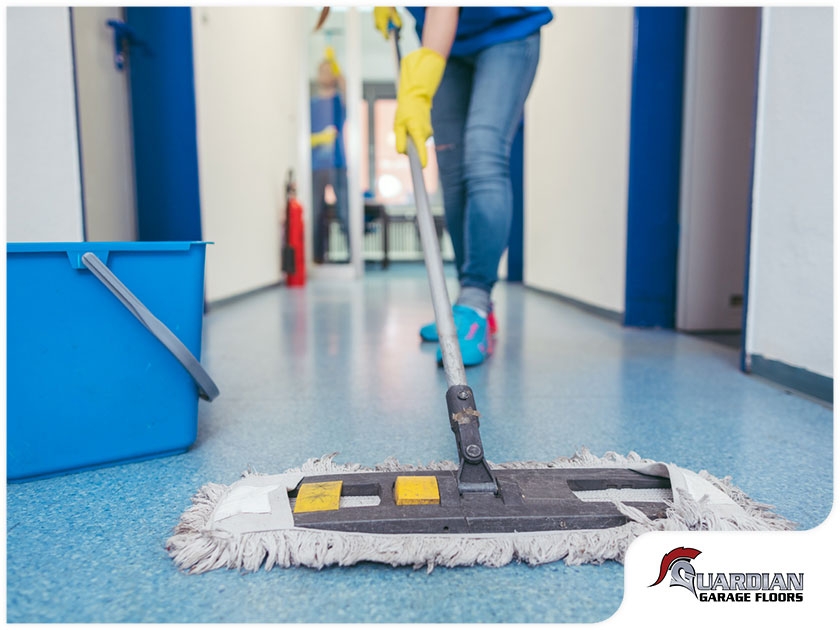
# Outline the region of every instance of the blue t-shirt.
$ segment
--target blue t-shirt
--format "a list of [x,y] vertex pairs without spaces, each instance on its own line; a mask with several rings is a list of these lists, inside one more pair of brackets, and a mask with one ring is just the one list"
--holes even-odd
[[322,170],[347,167],[344,149],[343,129],[346,116],[345,107],[340,95],[336,93],[333,97],[312,97],[310,105],[311,129],[313,134],[324,130],[331,125],[336,127],[338,133],[333,143],[312,147],[312,170]]
[[[451,56],[468,56],[493,45],[525,38],[535,33],[544,25],[552,20],[553,16],[548,7],[461,7],[459,14],[459,19],[454,43],[450,53]],[[418,36],[421,40],[426,7],[406,7],[415,19]]]

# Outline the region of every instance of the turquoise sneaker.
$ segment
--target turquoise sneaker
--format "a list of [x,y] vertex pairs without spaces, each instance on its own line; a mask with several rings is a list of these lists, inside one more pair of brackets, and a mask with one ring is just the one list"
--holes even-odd
[[[436,324],[434,321],[420,328],[420,336],[423,341],[430,342],[437,342],[438,338]],[[490,335],[495,337],[498,327],[491,303],[491,309],[487,317],[487,322]]]
[[421,327],[420,332],[420,336],[423,341],[430,342],[437,342],[438,338],[436,324],[434,321]]
[[[454,305],[453,314],[458,335],[458,340],[464,365],[468,367],[480,364],[492,351],[492,337],[489,331],[488,318],[482,316],[476,311],[466,306]],[[437,348],[437,363],[442,366],[442,356],[440,348]]]

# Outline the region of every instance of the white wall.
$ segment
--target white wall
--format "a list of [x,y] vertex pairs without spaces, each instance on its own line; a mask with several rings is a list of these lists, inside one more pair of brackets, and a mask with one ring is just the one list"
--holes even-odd
[[83,230],[69,10],[65,8],[10,7],[7,11],[7,238],[11,241],[82,241]]
[[749,354],[756,354],[827,376],[833,376],[833,280],[832,271],[833,197],[833,53],[832,8],[764,8],[762,22],[760,74],[746,347]]
[[308,112],[303,116],[299,95],[302,85],[300,56],[306,54],[306,38],[312,26],[303,20],[306,8],[244,8],[201,7],[193,9],[193,24],[197,127],[203,236],[216,243],[208,248],[206,275],[207,299],[212,301],[278,282],[280,278],[280,221],[285,211],[285,178],[289,167],[300,173],[300,129],[306,134]]
[[525,242],[524,281],[527,285],[557,293],[616,312],[624,312],[627,196],[629,159],[629,124],[633,34],[633,8],[553,8],[554,20],[542,30],[542,49],[537,75],[526,108],[524,211]]
[[744,289],[749,201],[750,196],[759,21],[760,9],[751,7],[690,7],[688,17],[684,111],[683,120],[677,327],[684,330],[740,330],[742,326],[742,307],[736,297],[742,297]]

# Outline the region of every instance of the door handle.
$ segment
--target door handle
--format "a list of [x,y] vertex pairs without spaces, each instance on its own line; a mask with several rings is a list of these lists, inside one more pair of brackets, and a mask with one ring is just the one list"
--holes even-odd
[[135,29],[125,22],[120,20],[111,19],[106,22],[107,26],[113,29],[114,39],[114,59],[116,70],[121,71],[124,69],[125,61],[130,48],[142,50],[149,56],[151,52],[147,44],[138,37]]

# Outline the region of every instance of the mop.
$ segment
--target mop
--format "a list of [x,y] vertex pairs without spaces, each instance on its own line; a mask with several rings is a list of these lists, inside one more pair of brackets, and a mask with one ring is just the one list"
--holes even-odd
[[[632,451],[626,457],[610,451],[600,458],[586,450],[548,462],[531,461],[495,464],[486,458],[480,434],[480,416],[464,370],[433,219],[416,148],[409,137],[407,149],[417,206],[417,219],[427,270],[447,385],[446,400],[450,426],[454,434],[459,461],[442,461],[423,466],[403,465],[391,457],[373,468],[335,462],[336,453],[306,461],[303,465],[272,476],[248,470],[231,486],[209,482],[198,491],[165,546],[178,567],[193,574],[223,568],[251,571],[275,567],[349,565],[365,561],[425,568],[481,565],[499,567],[514,561],[534,565],[562,560],[571,565],[623,561],[629,544],[644,532],[674,530],[789,530],[796,524],[772,512],[772,506],[753,501],[727,478],[719,479],[705,471],[695,473],[672,464],[644,459]],[[399,48],[396,29],[391,38],[399,64]]]

